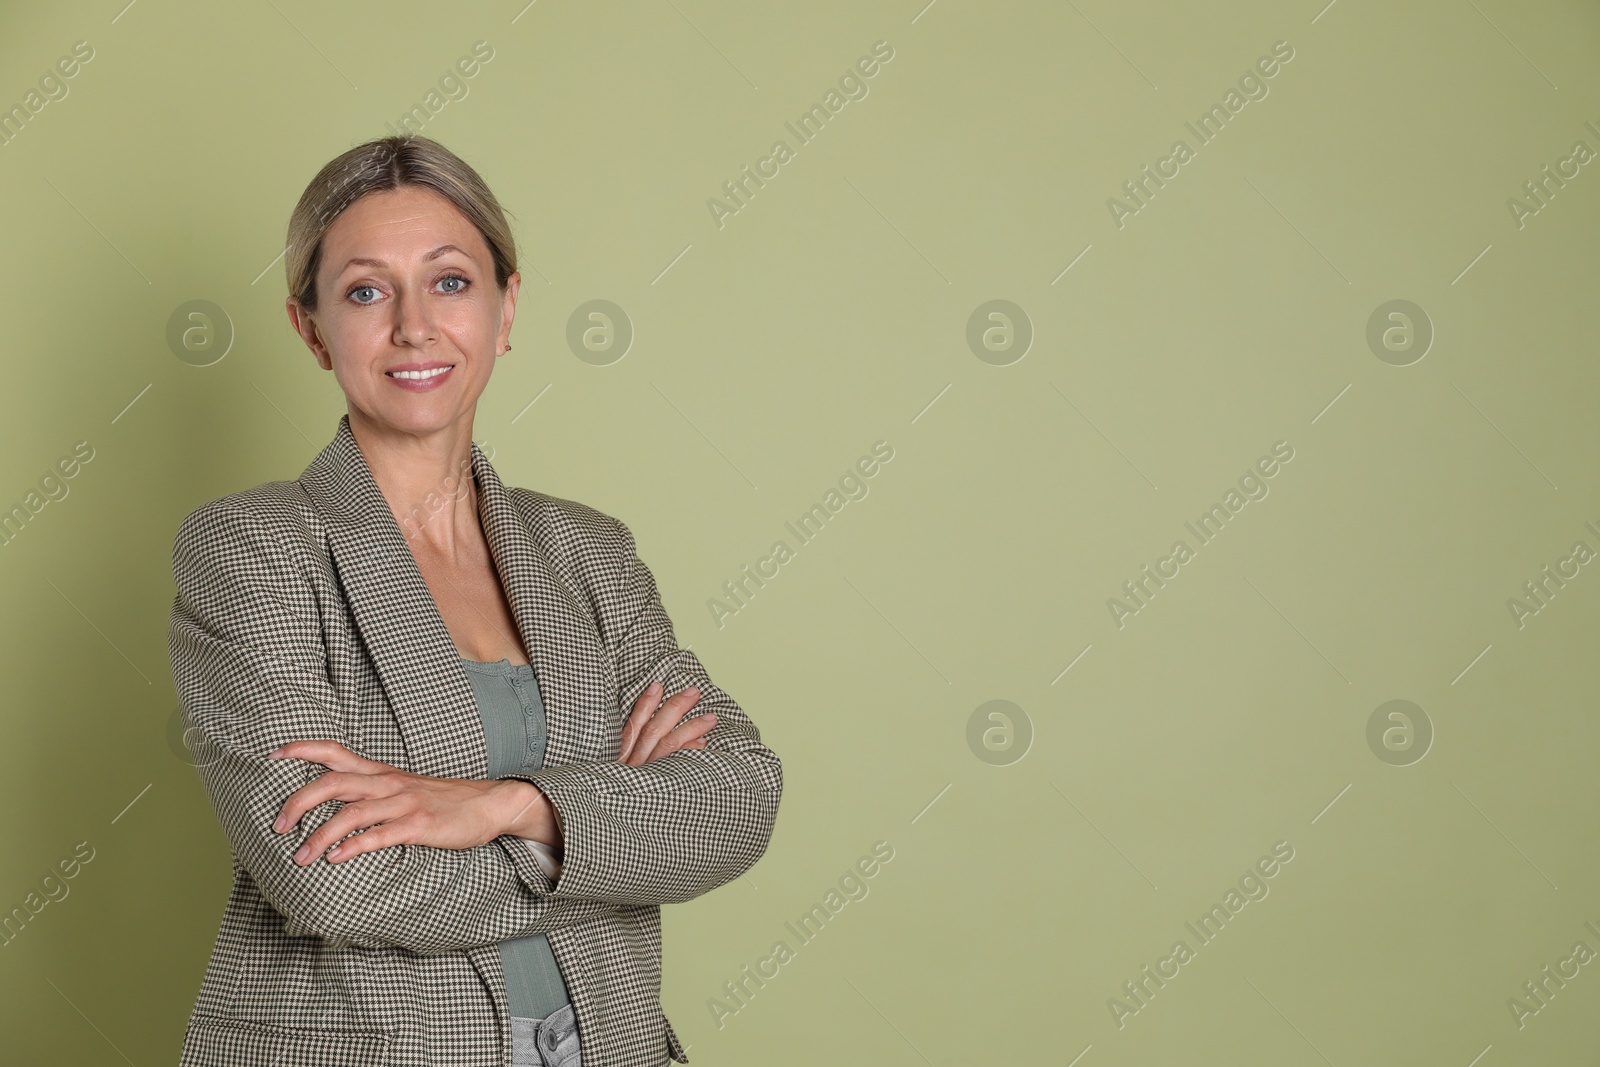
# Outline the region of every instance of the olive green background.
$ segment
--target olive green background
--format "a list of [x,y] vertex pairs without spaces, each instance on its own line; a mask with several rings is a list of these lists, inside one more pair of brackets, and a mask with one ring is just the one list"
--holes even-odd
[[[225,493],[298,473],[332,436],[344,399],[287,324],[281,252],[289,210],[324,161],[400,121],[479,40],[494,56],[422,128],[478,168],[514,216],[525,278],[512,342],[480,404],[474,432],[507,482],[587,502],[630,524],[680,632],[784,760],[787,787],[771,849],[747,877],[665,913],[664,1005],[697,1064],[1558,1064],[1600,1056],[1600,962],[1588,962],[1520,1026],[1508,1002],[1580,942],[1600,953],[1596,759],[1600,564],[1588,563],[1520,627],[1507,602],[1582,542],[1600,552],[1595,319],[1600,162],[1586,165],[1520,226],[1507,201],[1583,143],[1600,152],[1600,11],[1578,0],[1176,4],[735,3],[217,4],[6,4],[0,17],[0,107],[17,103],[82,39],[95,54],[0,152],[6,345],[0,508],[20,505],[79,440],[95,454],[0,552],[5,709],[0,761],[0,911],[23,907],[81,841],[94,855],[0,950],[0,1062],[174,1064],[229,885],[229,850],[173,728],[166,640],[172,535],[188,510]],[[1185,530],[1280,441],[1294,454],[1209,545]],[[785,130],[881,40],[894,54],[808,145]],[[1209,945],[1186,930],[1280,841],[1294,854]],[[881,440],[894,455],[806,546],[786,530]],[[1294,55],[1204,147],[1186,130],[1282,40]],[[597,298],[619,306],[635,334],[622,359],[569,346],[568,319]],[[788,930],[881,840],[895,854],[808,944]],[[783,138],[795,156],[719,228],[706,202]],[[1196,154],[1120,227],[1106,203],[1182,137]],[[719,627],[707,603],[782,538],[796,557]],[[1122,627],[1106,604],[1182,538],[1196,554]],[[1434,334],[1426,350],[1368,345],[1368,321],[1393,299],[1413,302]],[[1182,938],[1194,956],[1120,1026],[1109,1002]],[[169,318],[202,299],[226,315],[200,354],[168,345]],[[969,320],[989,300],[1011,301],[1011,341],[970,347]],[[782,940],[794,955],[741,1004],[724,990]],[[1415,710],[1377,745],[1368,722],[1392,699]]]

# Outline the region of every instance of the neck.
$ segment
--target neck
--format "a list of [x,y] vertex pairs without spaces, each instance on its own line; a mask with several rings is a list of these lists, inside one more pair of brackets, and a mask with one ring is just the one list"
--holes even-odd
[[433,433],[415,434],[384,427],[351,410],[350,429],[378,487],[388,503],[403,534],[414,547],[422,546],[453,558],[459,535],[479,527],[477,490],[472,467],[471,415]]

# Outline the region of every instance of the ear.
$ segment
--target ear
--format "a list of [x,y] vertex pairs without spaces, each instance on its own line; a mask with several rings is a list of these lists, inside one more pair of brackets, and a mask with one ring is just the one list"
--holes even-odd
[[514,272],[507,278],[507,284],[502,297],[501,314],[502,320],[495,347],[498,355],[510,350],[509,335],[515,315],[517,296],[520,288],[521,272]]
[[285,307],[292,326],[312,352],[321,368],[325,370],[332,370],[331,355],[321,338],[312,313],[305,311],[296,298],[292,296],[286,298]]

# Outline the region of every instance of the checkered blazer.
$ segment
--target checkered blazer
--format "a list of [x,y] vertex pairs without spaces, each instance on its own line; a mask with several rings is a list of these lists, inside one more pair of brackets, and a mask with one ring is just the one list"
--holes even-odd
[[[688,1059],[660,1004],[660,904],[690,900],[743,874],[763,855],[783,789],[781,764],[740,706],[712,682],[696,655],[679,648],[653,578],[623,522],[576,502],[504,485],[476,445],[471,454],[486,539],[538,682],[548,721],[546,764],[524,778],[548,794],[564,829],[563,868],[553,885],[523,840],[506,836],[468,850],[395,845],[336,864],[295,865],[296,848],[343,804],[330,800],[305,814],[298,829],[280,836],[271,827],[286,797],[327,770],[306,760],[266,758],[279,745],[298,739],[333,739],[365,757],[432,777],[487,778],[486,750],[470,681],[401,531],[352,434],[346,414],[335,436],[296,481],[273,481],[205,504],[184,518],[174,542],[176,592],[168,632],[172,671],[197,769],[233,852],[233,884],[183,1043],[181,1067],[438,1067],[499,1067],[510,1062],[509,1010],[498,941],[544,932],[571,991],[586,1067],[654,1067]],[[703,694],[689,714],[718,714],[705,748],[679,751],[636,768],[618,762],[624,712],[653,680],[672,693],[694,684]]]

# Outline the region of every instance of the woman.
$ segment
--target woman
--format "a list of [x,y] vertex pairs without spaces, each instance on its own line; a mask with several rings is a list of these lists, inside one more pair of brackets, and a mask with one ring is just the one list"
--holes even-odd
[[234,883],[183,1045],[184,1067],[294,1064],[654,1066],[687,1058],[660,1005],[660,904],[691,899],[748,871],[767,847],[782,790],[781,764],[743,711],[678,643],[627,525],[582,504],[503,484],[472,436],[476,403],[508,341],[521,276],[503,210],[475,171],[436,142],[413,135],[371,141],[333,159],[306,189],[290,220],[286,257],[291,322],[348,401],[334,438],[295,481],[274,481],[209,502],[186,517],[176,535],[169,653],[198,769],[234,854]]

